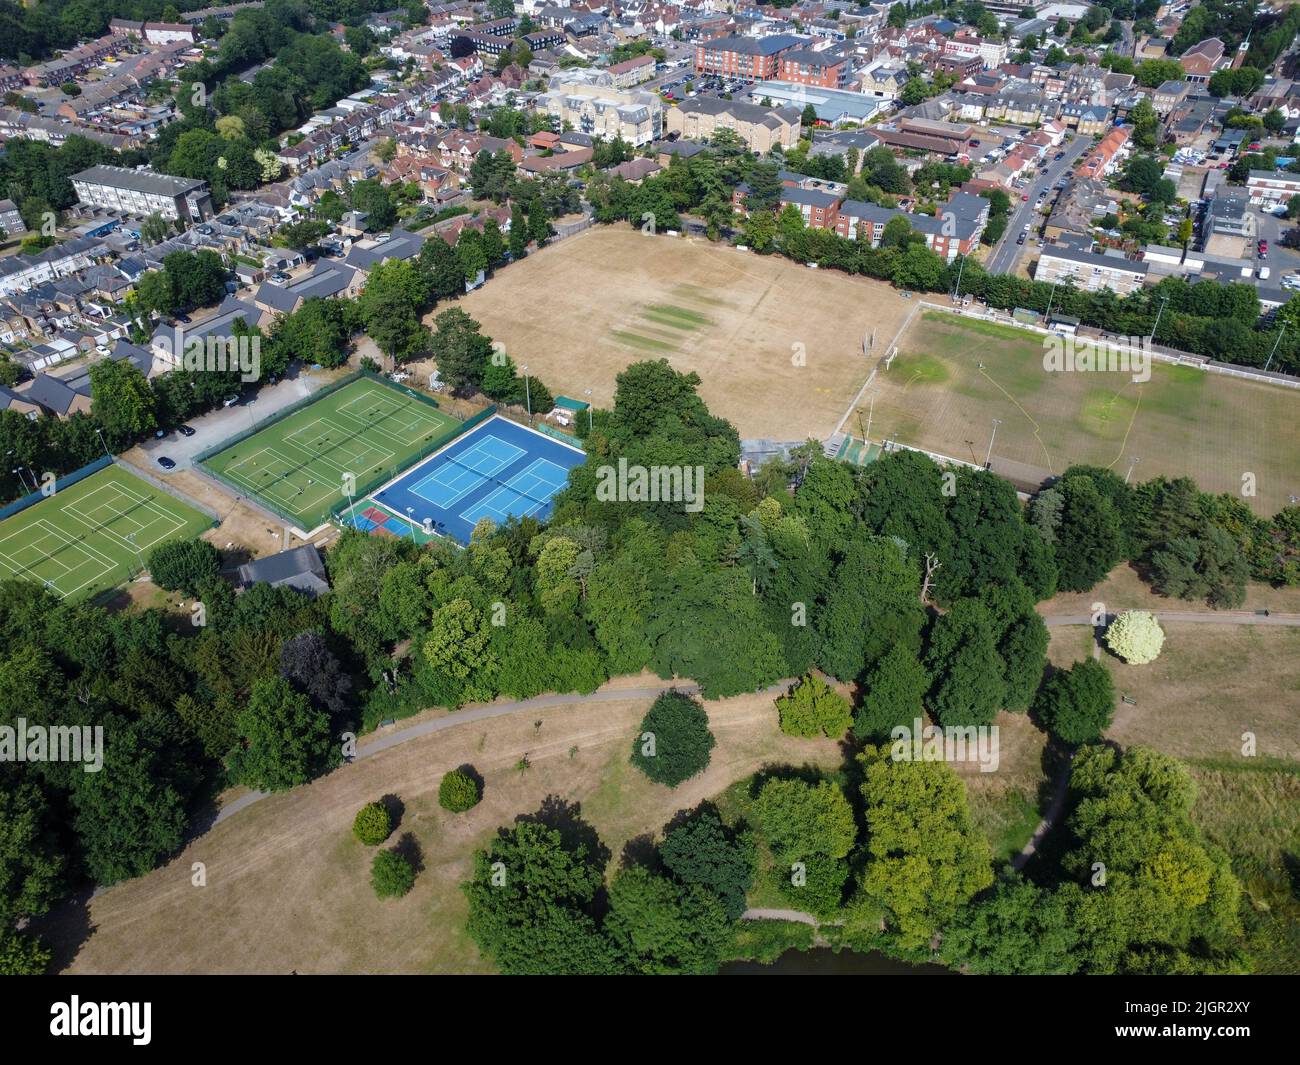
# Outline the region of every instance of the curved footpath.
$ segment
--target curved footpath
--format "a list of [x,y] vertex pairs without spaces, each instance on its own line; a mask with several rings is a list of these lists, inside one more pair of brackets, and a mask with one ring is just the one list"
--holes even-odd
[[[446,716],[427,721],[374,738],[360,747],[353,761],[369,757],[411,740],[462,724],[559,705],[606,702],[638,698],[654,698],[665,691],[675,690],[698,695],[698,685],[664,682],[652,687],[602,689],[586,695],[550,694],[523,700],[469,706]],[[1273,613],[1262,615],[1247,611],[1203,612],[1181,611],[1153,611],[1159,620],[1173,622],[1291,626],[1300,626],[1300,614]],[[1068,774],[1063,774],[1050,808],[1026,847],[1013,863],[1017,869],[1030,857],[1063,803]],[[253,790],[224,805],[208,825],[209,829],[272,793]],[[1092,624],[1092,615],[1046,615],[1043,620],[1048,627]],[[785,691],[798,678],[786,678],[763,690],[775,694]]]

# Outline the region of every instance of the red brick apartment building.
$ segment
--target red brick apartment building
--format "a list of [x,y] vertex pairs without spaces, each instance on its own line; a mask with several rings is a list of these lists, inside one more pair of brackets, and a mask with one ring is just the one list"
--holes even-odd
[[708,74],[750,82],[776,79],[780,69],[781,54],[805,45],[807,41],[803,38],[787,35],[773,35],[761,38],[729,36],[698,42],[695,48],[695,69],[697,73]]
[[779,55],[778,76],[782,81],[828,88],[841,88],[847,83],[850,69],[845,57],[827,52],[819,52],[807,49],[795,49]]

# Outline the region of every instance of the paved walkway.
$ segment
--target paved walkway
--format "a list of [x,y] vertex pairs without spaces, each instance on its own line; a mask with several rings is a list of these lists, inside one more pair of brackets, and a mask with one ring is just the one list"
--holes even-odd
[[[1158,620],[1165,622],[1222,625],[1265,625],[1291,627],[1300,626],[1300,614],[1272,612],[1261,614],[1246,610],[1226,611],[1185,611],[1157,610],[1153,612]],[[1047,615],[1042,618],[1047,626],[1051,627],[1093,624],[1093,616],[1089,614],[1072,615]],[[1116,617],[1116,613],[1106,614],[1106,624]]]

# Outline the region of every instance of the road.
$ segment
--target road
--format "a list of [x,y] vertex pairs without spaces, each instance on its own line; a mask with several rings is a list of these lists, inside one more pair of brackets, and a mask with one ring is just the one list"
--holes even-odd
[[[988,260],[987,269],[990,273],[1014,273],[1025,247],[1015,243],[1026,223],[1030,223],[1033,231],[1037,231],[1043,217],[1033,208],[1038,191],[1043,188],[1050,189],[1062,175],[1073,170],[1078,160],[1092,145],[1092,138],[1077,135],[1063,147],[1065,154],[1061,160],[1050,159],[1046,176],[1036,178],[1021,192],[1013,192],[1013,210],[1004,236],[994,249]],[[1026,202],[1020,201],[1018,197],[1026,192],[1030,199]]]

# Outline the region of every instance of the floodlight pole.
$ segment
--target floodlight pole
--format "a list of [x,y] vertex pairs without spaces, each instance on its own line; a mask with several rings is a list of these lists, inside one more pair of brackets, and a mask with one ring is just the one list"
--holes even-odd
[[1284,321],[1280,331],[1264,368],[1265,372],[1268,372],[1277,349],[1289,323]]
[[521,367],[525,377],[526,395],[526,401],[529,424],[531,425],[531,407],[530,386],[528,372],[528,367],[526,364]]
[[994,418],[992,421],[992,432],[984,466],[986,470],[990,468],[992,450],[996,435],[997,427],[1001,424],[1001,420]]
[[1157,314],[1149,339],[1152,344],[1154,344],[1154,339],[1162,313],[1169,298],[1168,296],[1163,296]]
[[592,430],[592,402],[590,398],[592,395],[592,389],[588,388],[583,392],[588,398],[589,430],[589,434]]
[[111,458],[112,456],[111,452],[108,448],[101,431],[99,427],[96,425],[95,430],[107,456]]
[[413,515],[413,507],[406,507],[405,510],[411,525],[411,534],[413,543],[417,543],[415,533],[415,525]]
[[1125,479],[1125,484],[1128,484],[1133,470],[1137,464],[1141,461],[1139,457],[1132,457]]

